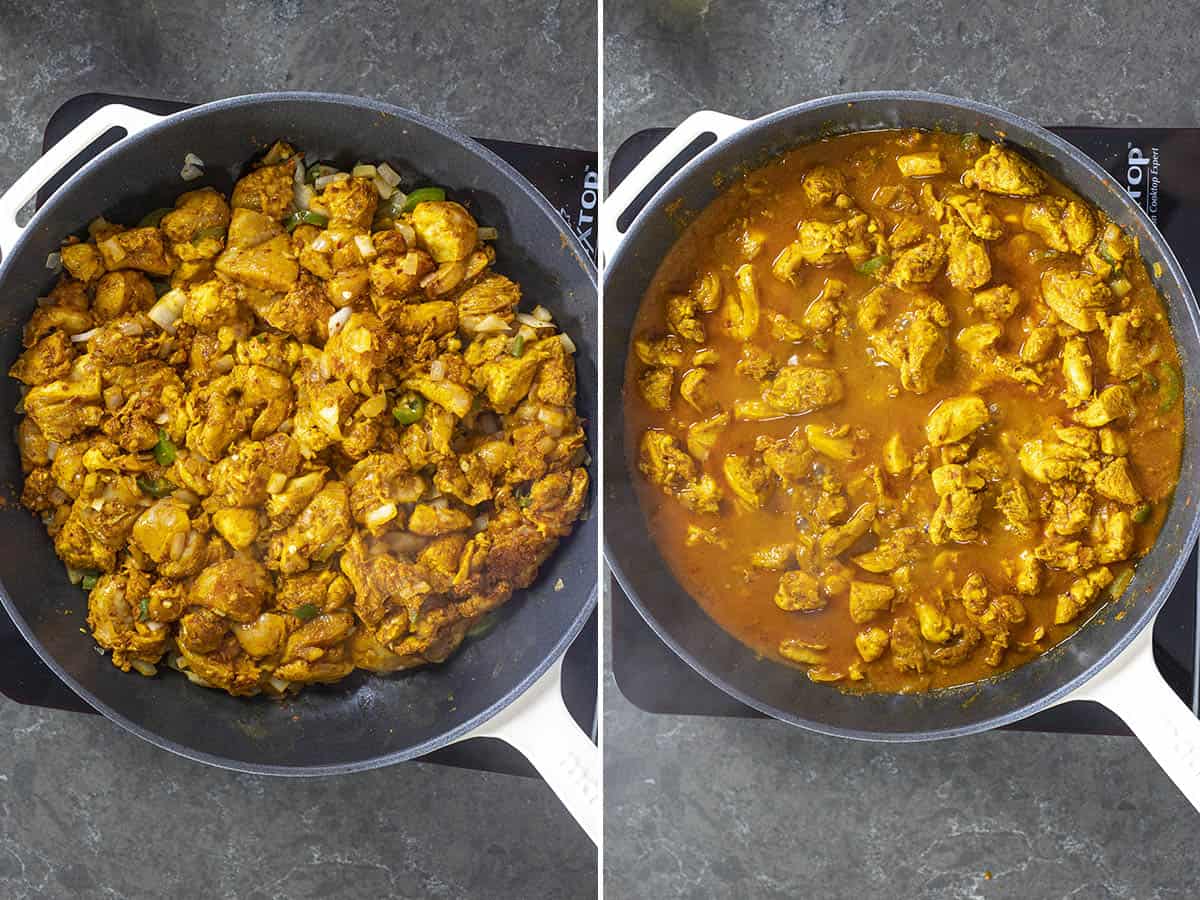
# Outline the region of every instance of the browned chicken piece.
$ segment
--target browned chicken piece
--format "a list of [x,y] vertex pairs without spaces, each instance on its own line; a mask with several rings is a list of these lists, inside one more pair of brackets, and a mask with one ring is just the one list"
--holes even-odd
[[1123,381],[1131,379],[1141,372],[1149,353],[1142,340],[1140,333],[1147,324],[1140,313],[1132,312],[1112,316],[1107,319],[1106,335],[1108,342],[1106,357],[1106,362],[1111,378]]
[[745,456],[730,454],[723,459],[722,470],[726,481],[735,496],[752,508],[760,508],[764,507],[774,487],[774,482],[771,470],[760,462]]
[[991,261],[985,244],[973,235],[964,225],[943,226],[942,233],[946,243],[946,253],[947,259],[946,270],[947,278],[953,286],[961,290],[974,291],[984,286],[991,280],[992,270]]
[[1098,428],[1120,419],[1132,417],[1136,414],[1137,407],[1130,390],[1126,385],[1120,384],[1104,388],[1087,406],[1075,413],[1075,421],[1090,428]]
[[216,260],[215,267],[218,272],[235,281],[253,288],[275,292],[287,292],[294,286],[299,276],[299,268],[291,242],[276,219],[251,209],[238,207],[235,201],[226,248]]
[[842,380],[837,371],[797,365],[789,365],[780,369],[763,392],[763,401],[774,410],[787,414],[802,414],[835,404],[843,398]]
[[1068,590],[1059,596],[1055,607],[1054,622],[1058,625],[1069,623],[1079,616],[1084,609],[1098,598],[1101,592],[1113,582],[1114,577],[1108,567],[1100,566],[1072,582]]
[[877,583],[857,580],[850,583],[849,592],[849,611],[851,619],[858,624],[870,622],[881,614],[890,610],[893,599],[896,593],[892,587]]
[[111,320],[128,314],[149,310],[154,304],[156,299],[153,285],[143,273],[132,270],[122,270],[105,274],[97,282],[92,307],[97,319],[101,321]]
[[868,532],[877,515],[877,506],[872,503],[864,503],[853,512],[845,524],[826,529],[817,540],[822,559],[833,559],[847,551]]
[[889,283],[905,291],[919,290],[934,280],[941,272],[946,263],[947,253],[945,246],[939,238],[931,236],[926,240],[898,254],[888,276]]
[[976,292],[973,297],[973,305],[990,318],[1003,322],[1012,316],[1020,304],[1021,300],[1020,294],[1013,288],[1007,285],[998,285],[991,288]]
[[990,421],[990,414],[986,405],[982,398],[976,395],[966,395],[946,399],[940,402],[930,414],[926,426],[926,436],[930,444],[935,447],[962,441]]
[[431,201],[417,204],[412,213],[412,226],[420,242],[437,263],[447,263],[466,259],[478,245],[478,228],[474,219],[464,207],[452,201]]
[[63,246],[60,251],[62,265],[71,276],[81,282],[88,283],[100,278],[106,271],[106,265],[96,246],[90,243],[71,243]]
[[978,520],[983,507],[984,480],[960,464],[946,464],[932,471],[933,488],[939,499],[939,503],[929,523],[928,532],[931,542],[936,545],[974,541],[979,537]]
[[1083,338],[1075,338],[1067,341],[1063,347],[1062,362],[1062,370],[1066,386],[1062,398],[1068,407],[1076,408],[1087,402],[1091,397],[1093,389],[1093,362],[1087,341]]
[[997,240],[1004,235],[1004,228],[999,218],[989,210],[983,198],[964,194],[951,194],[944,199],[945,207],[953,211],[978,239],[989,241]]
[[229,204],[236,209],[252,210],[274,220],[282,220],[287,214],[293,202],[294,173],[297,162],[287,149],[288,158],[274,164],[260,166],[239,180],[234,187]]
[[1056,270],[1044,274],[1041,284],[1043,300],[1058,316],[1065,323],[1082,332],[1095,331],[1099,326],[1099,314],[1105,311],[1112,303],[1114,298],[1111,289],[1096,277],[1081,273],[1072,273]]
[[846,189],[845,178],[839,170],[827,165],[815,165],[805,173],[802,184],[806,196],[811,204],[819,206],[831,203],[837,195],[844,193]]
[[166,256],[161,234],[156,227],[141,227],[120,232],[100,242],[97,246],[107,270],[134,269],[161,276],[170,274],[172,267]]
[[939,151],[923,151],[897,156],[896,162],[901,174],[906,177],[926,177],[940,174],[945,171],[945,166]]
[[352,177],[347,179],[331,182],[318,194],[315,202],[328,211],[331,222],[365,231],[369,230],[374,217],[379,198],[378,193],[370,179],[358,177]]
[[893,619],[890,636],[890,647],[893,664],[897,670],[923,673],[927,667],[926,651],[917,621],[910,616],[899,616]]
[[1039,194],[1045,186],[1045,180],[1039,170],[1015,151],[993,143],[986,153],[977,159],[968,174],[970,184],[990,193],[1019,197],[1030,197]]
[[1124,504],[1135,505],[1141,502],[1142,496],[1134,484],[1129,471],[1129,464],[1126,458],[1122,457],[1113,460],[1098,473],[1095,478],[1095,489],[1100,495]]
[[780,578],[774,600],[777,606],[786,611],[810,612],[825,608],[827,601],[819,594],[817,580],[807,573],[796,571],[783,572]]
[[688,508],[700,513],[714,513],[718,511],[722,493],[712,476],[699,474],[695,462],[679,447],[675,438],[667,433],[651,429],[642,436],[639,455],[639,470],[652,482],[656,484],[666,493],[677,498]]
[[684,365],[686,356],[684,346],[677,336],[669,334],[661,338],[653,339],[639,338],[634,341],[634,350],[641,362],[648,366],[664,366],[672,368],[679,368]]
[[1049,195],[1043,195],[1025,206],[1021,222],[1026,229],[1039,235],[1051,249],[1064,253],[1082,254],[1087,247],[1092,244],[1096,236],[1095,221],[1090,209],[1078,201],[1068,201]]

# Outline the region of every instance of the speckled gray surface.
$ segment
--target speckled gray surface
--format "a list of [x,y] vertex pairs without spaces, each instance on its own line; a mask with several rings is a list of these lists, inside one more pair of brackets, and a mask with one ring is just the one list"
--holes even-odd
[[[594,849],[541,781],[413,763],[337,779],[275,780],[220,772],[169,756],[96,717],[28,708],[0,701],[0,898],[33,898],[419,898],[594,897],[597,864]],[[324,2],[124,3],[78,4],[0,2],[0,190],[37,157],[43,126],[58,104],[79,92],[108,91],[199,101],[261,90],[315,89],[371,96],[437,116],[479,136],[595,147],[595,17],[588,3],[509,2],[498,4]]]
[[[928,898],[936,900],[979,898],[1194,898],[1200,895],[1200,819],[1134,739],[1003,733],[932,745],[888,747],[818,737],[773,722],[648,716],[622,698],[610,678],[606,685],[606,898]],[[605,15],[606,156],[641,127],[673,124],[700,107],[751,117],[809,97],[873,87],[931,89],[970,96],[1051,123],[1200,125],[1200,102],[1192,88],[1200,69],[1193,47],[1200,15],[1191,3],[847,3],[800,0],[760,3],[693,0],[608,0]]]

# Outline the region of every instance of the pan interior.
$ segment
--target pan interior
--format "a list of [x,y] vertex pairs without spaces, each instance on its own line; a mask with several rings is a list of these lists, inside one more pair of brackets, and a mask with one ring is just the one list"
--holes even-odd
[[[596,518],[591,498],[587,515],[543,567],[535,584],[512,599],[487,637],[470,643],[444,664],[389,676],[356,675],[335,685],[312,687],[291,700],[241,699],[193,686],[172,672],[150,679],[118,671],[85,634],[86,594],[70,584],[41,523],[15,502],[23,479],[14,440],[0,441],[0,479],[9,500],[0,505],[0,595],[17,625],[51,667],[94,706],[148,740],[202,761],[248,771],[315,774],[361,769],[422,754],[452,740],[505,705],[547,667],[581,629],[596,600]],[[240,98],[191,109],[104,153],[61,188],[37,215],[0,271],[4,300],[0,358],[6,371],[20,351],[20,328],[54,279],[44,262],[65,235],[81,232],[100,213],[117,222],[135,221],[148,210],[170,205],[182,191],[209,184],[227,193],[249,159],[279,137],[318,157],[347,166],[360,159],[388,159],[407,185],[440,184],[468,204],[480,222],[498,228],[496,269],[522,284],[526,298],[545,305],[577,345],[578,403],[591,444],[596,413],[595,275],[566,226],[536,191],[494,155],[437,123],[381,104],[330,95],[285,94]],[[17,383],[0,379],[0,403],[8,436],[16,426]],[[182,183],[179,168],[190,151],[205,161],[204,179]],[[553,590],[560,578],[567,589]]]
[[[623,429],[609,428],[605,435],[605,556],[628,595],[658,635],[695,669],[727,693],[769,715],[821,732],[866,739],[904,741],[956,736],[1015,721],[1054,702],[1112,658],[1161,607],[1179,575],[1200,526],[1195,500],[1188,494],[1200,464],[1200,433],[1188,426],[1177,495],[1154,549],[1140,564],[1123,599],[1104,608],[1066,642],[1001,678],[922,695],[850,694],[809,682],[799,671],[762,658],[717,626],[675,581],[650,536],[632,484]],[[631,332],[638,306],[657,267],[678,236],[678,223],[708,205],[730,177],[754,168],[787,149],[831,135],[853,131],[910,127],[974,133],[1018,146],[1048,172],[1103,209],[1118,224],[1137,237],[1149,268],[1161,262],[1157,286],[1166,299],[1185,374],[1185,420],[1194,423],[1200,410],[1200,341],[1194,297],[1178,264],[1158,232],[1120,187],[1079,151],[1035,125],[991,107],[943,96],[906,92],[879,92],[821,99],[769,115],[711,147],[672,178],[639,215],[605,269],[605,413],[609,421],[621,421],[623,380]]]

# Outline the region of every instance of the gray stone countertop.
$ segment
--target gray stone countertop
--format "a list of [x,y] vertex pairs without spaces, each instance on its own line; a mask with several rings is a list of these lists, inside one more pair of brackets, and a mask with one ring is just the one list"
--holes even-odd
[[[926,900],[981,898],[1194,898],[1200,895],[1200,818],[1133,738],[1073,736],[1005,732],[918,746],[883,746],[824,738],[773,722],[646,715],[621,697],[610,677],[606,685],[606,898],[629,898],[922,898]],[[844,91],[889,88],[926,89],[972,97],[1051,124],[1200,125],[1199,65],[1194,46],[1200,15],[1194,3],[965,3],[688,0],[608,0],[605,15],[605,155],[642,127],[674,124],[700,107],[751,117],[805,99]]]
[[[413,763],[355,776],[306,780],[269,779],[220,772],[161,752],[98,717],[25,707],[0,699],[0,898],[254,898],[579,898],[595,896],[595,850],[542,781]],[[45,122],[61,102],[78,93],[105,91],[197,102],[256,91],[298,89],[341,92],[381,99],[435,116],[477,136],[595,147],[596,25],[589,3],[506,2],[494,4],[326,2],[180,2],[173,0],[76,4],[52,0],[44,3],[0,2],[0,190],[37,158]]]

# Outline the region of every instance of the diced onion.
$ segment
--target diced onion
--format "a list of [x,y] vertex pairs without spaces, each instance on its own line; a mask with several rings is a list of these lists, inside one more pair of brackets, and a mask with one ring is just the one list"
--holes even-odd
[[274,495],[281,493],[284,489],[288,480],[286,474],[281,472],[274,472],[269,476],[266,488],[267,493]]
[[429,505],[436,509],[447,509],[449,504],[449,499],[443,496],[434,499],[430,501]]
[[485,531],[490,520],[488,514],[482,514],[473,520],[473,530],[477,532]]
[[172,537],[169,549],[169,555],[172,560],[179,560],[186,548],[187,536],[185,532],[178,532]]
[[517,313],[515,318],[522,324],[534,329],[545,328],[554,328],[553,323],[537,318],[531,314],[523,313]]
[[346,323],[353,311],[352,308],[348,306],[338,310],[329,317],[327,325],[329,336],[332,337],[338,333]]
[[575,354],[577,351],[577,347],[571,338],[565,333],[560,333],[558,336],[560,341],[568,354]]
[[75,585],[79,584],[86,573],[82,571],[69,566],[67,568],[68,578],[71,584]]
[[544,322],[552,322],[553,320],[552,313],[543,306],[539,305],[532,310],[532,315],[536,318]]
[[162,425],[166,424],[170,418],[169,413],[164,411],[154,418],[155,424]]
[[389,199],[395,192],[395,188],[387,183],[379,177],[375,176],[372,181],[380,197],[385,200]]
[[85,342],[95,335],[101,330],[98,326],[89,330],[71,336],[70,341],[78,343]]
[[58,252],[52,252],[47,256],[45,265],[47,269],[54,270],[58,270],[61,266],[61,254]]
[[387,163],[383,162],[376,167],[376,173],[378,177],[391,187],[394,188],[399,184],[401,179],[399,174]]
[[300,210],[306,211],[310,209],[310,205],[315,195],[312,187],[301,182],[295,185],[293,191],[293,200],[296,207]]
[[797,354],[792,354],[787,360],[787,365],[794,366],[799,364],[799,358]]
[[342,172],[336,172],[331,174],[318,177],[314,182],[314,186],[316,190],[321,191],[330,184],[348,180],[350,177],[348,173]]
[[471,330],[478,333],[495,332],[508,332],[511,326],[502,318],[495,314],[490,314],[474,323],[473,327],[469,327],[464,322],[464,330]]
[[151,621],[146,623],[148,629],[155,632],[160,631],[167,627],[165,623],[155,621]]
[[418,552],[426,546],[427,542],[425,538],[410,532],[392,532],[387,535],[385,539],[393,552],[409,554]]
[[377,252],[370,234],[359,234],[354,236],[354,241],[360,255],[366,260],[374,258]]
[[103,395],[104,403],[107,410],[114,411],[118,409],[123,405],[124,397],[122,389],[117,385],[112,385],[104,390]]
[[203,160],[193,153],[189,152],[184,156],[184,165],[190,165],[202,168],[206,165]]
[[200,501],[199,496],[190,490],[186,489],[178,489],[171,494],[172,497],[190,506],[197,505]]
[[333,427],[337,427],[340,419],[339,408],[335,405],[330,405],[323,408],[319,412],[320,418]]
[[119,263],[126,257],[126,253],[114,236],[100,243],[99,246],[111,256],[114,262]]
[[149,318],[165,330],[171,333],[175,333],[175,324],[181,316],[186,300],[186,296],[182,290],[173,289],[163,295],[147,314]]
[[130,664],[134,669],[144,676],[151,677],[157,674],[157,669],[153,664],[137,659],[132,659]]
[[394,227],[400,232],[406,243],[410,247],[415,244],[416,237],[414,229],[406,223],[402,222],[397,222]]
[[135,321],[128,321],[119,323],[118,330],[125,336],[139,336],[143,334],[143,328],[141,324]]
[[54,461],[60,447],[60,444],[54,441],[48,441],[47,443],[46,456],[49,461]]
[[409,253],[401,261],[400,268],[403,273],[409,275],[414,275],[418,271],[419,265],[419,257],[415,254]]
[[547,435],[539,439],[535,446],[538,451],[544,455],[548,454],[554,449],[555,443],[554,439]]
[[485,226],[477,228],[477,235],[480,241],[495,241],[498,237],[498,231],[495,227]]
[[431,379],[439,381],[444,379],[446,375],[446,366],[443,360],[437,359],[431,363],[429,375]]
[[271,686],[280,693],[286,692],[291,686],[291,682],[276,677],[272,677],[268,680]]
[[396,504],[391,502],[387,502],[369,511],[364,517],[364,523],[370,528],[374,528],[382,525],[396,517],[398,510]]
[[180,176],[182,180],[190,182],[204,176],[204,170],[194,165],[186,164],[180,171]]
[[387,396],[385,392],[380,392],[364,402],[356,411],[358,415],[369,418],[377,416],[384,412],[387,406]]
[[329,249],[330,242],[324,233],[323,233],[313,240],[310,246],[312,250],[319,252],[323,252]]
[[278,431],[285,434],[289,434],[292,433],[294,425],[293,420],[289,418],[283,421],[278,427]]
[[235,361],[232,355],[227,354],[215,360],[212,364],[212,368],[216,371],[222,374],[226,374],[234,369]]
[[185,661],[181,659],[181,670],[185,676],[191,683],[204,687],[212,687],[211,683],[201,676],[189,669],[186,670],[182,669],[182,663]]
[[351,172],[352,176],[358,178],[374,178],[377,172],[376,166],[369,164],[359,164],[354,166]]

